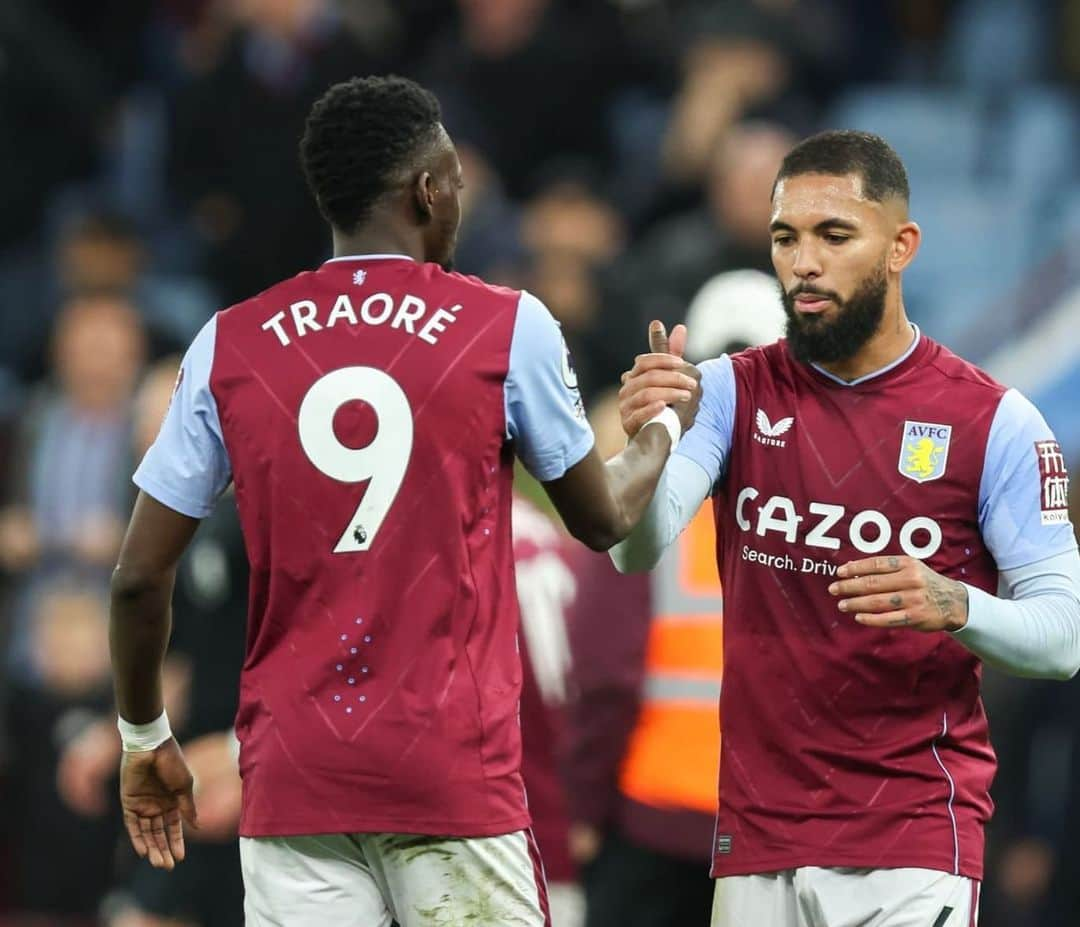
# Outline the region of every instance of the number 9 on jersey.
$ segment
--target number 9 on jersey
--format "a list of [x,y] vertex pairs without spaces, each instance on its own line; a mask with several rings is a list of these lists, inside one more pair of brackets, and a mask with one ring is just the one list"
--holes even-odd
[[[353,366],[336,370],[323,376],[311,386],[301,403],[297,421],[300,443],[310,462],[325,475],[344,483],[370,482],[359,505],[334,549],[334,554],[369,550],[404,480],[413,445],[413,416],[405,391],[388,373],[372,367]],[[363,401],[372,407],[377,419],[376,433],[371,442],[363,448],[348,447],[339,440],[334,429],[335,417],[340,408],[350,401]]]

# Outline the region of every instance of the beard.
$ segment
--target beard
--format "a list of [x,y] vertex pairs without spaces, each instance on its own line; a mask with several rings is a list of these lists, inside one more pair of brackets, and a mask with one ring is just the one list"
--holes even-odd
[[[809,363],[830,363],[849,360],[868,342],[878,329],[884,316],[887,285],[884,261],[879,267],[863,280],[849,299],[843,300],[834,292],[817,288],[809,284],[801,284],[789,292],[780,289],[785,313],[787,317],[786,336],[789,346],[796,359]],[[806,315],[796,312],[794,299],[801,294],[811,294],[831,299],[838,308],[833,318],[825,319],[824,314]]]

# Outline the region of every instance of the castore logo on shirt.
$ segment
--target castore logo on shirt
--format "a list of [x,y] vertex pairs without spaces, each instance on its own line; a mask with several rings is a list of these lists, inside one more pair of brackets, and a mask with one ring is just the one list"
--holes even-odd
[[787,433],[792,427],[795,421],[793,416],[781,418],[775,424],[771,423],[765,412],[759,408],[756,417],[756,430],[753,435],[754,440],[766,446],[785,447],[787,442],[780,437]]

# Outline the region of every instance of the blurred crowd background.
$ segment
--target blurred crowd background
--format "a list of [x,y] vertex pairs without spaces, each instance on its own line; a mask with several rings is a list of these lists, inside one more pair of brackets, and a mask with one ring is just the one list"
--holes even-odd
[[[135,861],[120,833],[114,776],[119,754],[109,688],[105,590],[132,500],[131,470],[157,430],[184,347],[211,313],[329,257],[329,237],[302,183],[295,150],[309,104],[331,83],[360,73],[395,72],[419,79],[438,94],[467,175],[458,269],[536,292],[562,322],[601,441],[619,447],[612,386],[644,345],[647,320],[690,321],[696,357],[777,336],[777,299],[769,274],[769,189],[782,156],[797,138],[824,127],[862,127],[887,137],[907,163],[924,244],[904,286],[908,312],[927,332],[1028,394],[1048,416],[1075,468],[1080,465],[1080,102],[1080,0],[173,0],[4,0],[0,5],[0,563],[0,923],[137,926],[238,924],[231,724],[244,634],[246,563],[230,498],[201,529],[178,578],[173,649],[167,668],[170,714],[198,774],[204,824],[182,882],[164,883]],[[710,848],[701,808],[637,821],[625,764],[648,708],[649,584],[640,578],[616,579],[603,559],[568,547],[539,508],[523,508],[521,589],[532,697],[542,706],[534,727],[523,712],[533,803],[553,882],[593,901],[589,924],[631,922],[603,916],[634,883],[663,909],[665,890],[699,906]],[[1080,924],[1080,685],[1009,680],[987,673],[986,698],[1000,763],[983,906],[983,927]],[[685,912],[648,923],[707,924],[707,910]]]

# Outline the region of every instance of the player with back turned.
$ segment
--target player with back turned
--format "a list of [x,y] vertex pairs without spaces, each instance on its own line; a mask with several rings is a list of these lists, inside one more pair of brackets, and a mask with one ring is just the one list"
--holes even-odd
[[[787,154],[772,198],[772,256],[788,315],[786,340],[701,364],[704,400],[696,423],[670,460],[646,516],[612,555],[621,570],[650,568],[708,496],[713,497],[725,614],[719,807],[713,851],[715,927],[968,926],[975,923],[995,759],[979,694],[981,659],[1018,675],[1068,679],[1080,666],[1080,560],[1066,510],[1067,473],[1054,435],[1031,403],[935,342],[906,319],[900,277],[919,249],[920,229],[908,216],[908,184],[902,162],[881,138],[857,132],[829,132],[808,139]],[[670,359],[644,354],[624,378],[621,410],[628,435],[657,410],[649,391],[670,382]]]
[[300,148],[303,166],[317,203],[332,228],[335,258],[215,315],[190,346],[160,435],[135,474],[139,494],[113,582],[111,632],[119,721],[125,748],[120,780],[125,823],[135,849],[155,866],[170,868],[183,857],[182,816],[194,823],[191,778],[164,716],[159,669],[170,629],[169,602],[176,561],[228,482],[233,482],[251,568],[247,640],[236,726],[244,788],[240,844],[248,925],[494,924],[539,926],[547,922],[545,891],[520,774],[518,621],[510,527],[513,455],[542,482],[573,535],[599,549],[625,536],[642,513],[681,430],[691,424],[701,392],[694,376],[679,372],[653,395],[674,403],[607,465],[594,449],[559,326],[536,297],[449,272],[460,218],[461,167],[432,95],[404,78],[366,78],[335,85],[313,107]]

